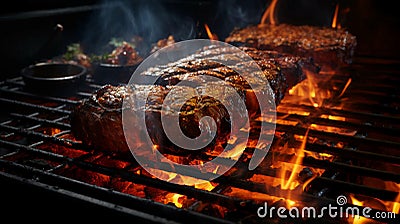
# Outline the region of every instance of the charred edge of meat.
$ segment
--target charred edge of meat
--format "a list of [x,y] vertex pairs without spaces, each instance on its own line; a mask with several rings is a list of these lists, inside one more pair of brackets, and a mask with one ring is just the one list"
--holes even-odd
[[[233,86],[245,101],[250,117],[259,113],[258,102],[253,91],[238,73],[232,69],[215,62],[205,59],[197,58],[198,54],[170,64],[150,68],[141,74],[142,77],[151,76],[160,77],[158,85],[147,85],[145,78],[142,85],[118,86],[107,85],[94,92],[92,96],[82,101],[73,111],[71,118],[72,131],[77,138],[95,149],[125,153],[130,152],[125,140],[122,125],[122,101],[134,92],[138,99],[146,102],[146,108],[135,108],[135,101],[130,104],[133,109],[147,111],[145,113],[148,130],[143,129],[137,132],[150,133],[154,142],[160,144],[160,151],[175,154],[181,154],[181,151],[168,142],[167,138],[161,127],[160,118],[161,114],[160,109],[164,98],[172,88],[177,88],[177,86],[170,86],[187,77],[192,76],[192,84],[185,88],[193,88],[202,83],[203,85],[195,90],[203,94],[185,103],[196,102],[200,105],[196,109],[199,114],[179,112],[180,125],[188,136],[196,136],[197,132],[189,128],[198,127],[198,120],[201,114],[208,114],[218,121],[218,130],[217,139],[213,139],[215,144],[224,144],[229,135],[230,125],[226,110],[220,102],[216,101],[212,104],[206,96],[203,88],[209,87],[220,96],[229,98],[229,94],[219,90],[217,83],[210,87],[207,80],[195,79],[201,75],[215,77]],[[287,90],[305,78],[301,68],[305,59],[274,52],[259,52],[255,49],[245,48],[261,68],[263,72],[258,75],[266,77],[273,91],[277,106]],[[209,48],[209,52],[202,55],[211,54],[220,57],[219,53],[225,52],[226,56],[235,59],[228,49],[217,49]],[[239,61],[235,66],[246,68],[248,61]],[[151,92],[148,99],[140,98]],[[254,82],[260,85],[265,85],[265,83]],[[177,99],[182,96],[174,94]],[[234,101],[230,103],[237,105]]]
[[244,51],[251,57],[256,60],[259,64],[264,62],[273,63],[279,67],[284,75],[286,79],[288,84],[288,89],[294,86],[298,83],[306,79],[306,74],[309,73],[317,74],[321,71],[321,67],[315,63],[313,57],[305,57],[295,56],[291,54],[270,50],[259,50],[255,48],[251,47],[239,47]]
[[[171,85],[175,85],[185,80],[191,79],[193,84],[198,84],[207,82],[207,79],[201,80],[203,78],[196,79],[197,76],[201,75],[214,77],[223,80],[231,76],[237,76],[239,75],[235,70],[216,62],[212,62],[208,59],[201,60],[201,59],[189,64],[187,62],[183,62],[177,67],[173,67],[177,64],[165,66],[167,68],[152,68],[140,74],[142,80],[146,80],[145,76],[153,76],[158,77],[156,84],[164,86]],[[300,57],[286,56],[273,52],[266,52],[271,55],[274,54],[278,58],[273,58],[266,56],[262,56],[265,58],[256,61],[256,62],[269,82],[269,84],[276,94],[276,104],[278,104],[283,97],[288,88],[292,87],[306,78],[305,74],[304,65],[307,64],[312,67],[311,63]],[[250,62],[241,62],[241,61],[235,64],[236,68],[244,68],[251,66]],[[140,84],[151,84],[144,81]],[[264,55],[261,52],[260,55]],[[210,65],[206,64],[211,63]]]
[[[177,146],[167,137],[162,127],[161,118],[161,111],[153,110],[146,111],[146,123],[149,135],[154,145],[159,145],[158,150],[162,153],[183,156],[197,154],[202,154],[206,151],[214,150],[215,144],[225,145],[230,137],[231,123],[229,113],[222,103],[208,96],[198,96],[192,98],[185,102],[180,111],[179,120],[179,125],[184,135],[193,139],[199,136],[202,131],[208,136],[208,139],[212,138],[212,141],[202,149],[194,151],[185,149]],[[216,123],[216,128],[217,128],[215,136],[212,136],[212,132],[207,132],[210,128],[209,124],[202,123],[199,127],[200,119],[205,116],[209,116],[213,118]]]
[[93,93],[91,97],[82,100],[73,110],[70,117],[71,126],[71,130],[74,136],[88,146],[96,149],[121,153],[129,153],[128,147],[124,138],[121,113],[122,103],[123,99],[129,94],[128,89],[124,86],[117,86],[106,85]]
[[[82,100],[80,104],[74,108],[70,118],[71,120],[72,132],[77,139],[92,148],[105,151],[129,154],[129,148],[126,142],[122,124],[122,110],[136,110],[144,109],[145,115],[146,127],[138,127],[137,133],[132,133],[135,137],[134,141],[141,141],[140,134],[144,134],[148,133],[153,143],[159,146],[159,151],[163,153],[179,155],[185,155],[193,151],[182,149],[174,145],[167,137],[162,127],[161,118],[161,110],[163,101],[165,97],[170,91],[169,87],[137,85],[117,86],[106,85],[93,93],[91,97],[86,99]],[[229,114],[227,110],[221,102],[208,96],[199,95],[188,100],[184,101],[182,92],[191,87],[182,87],[177,91],[175,86],[174,92],[172,92],[173,102],[185,102],[179,111],[174,111],[172,104],[170,110],[165,113],[166,116],[179,116],[180,127],[183,133],[192,138],[196,137],[200,134],[199,121],[204,116],[208,116],[212,117],[217,125],[217,132],[212,142],[206,147],[206,150],[212,150],[212,146],[216,144],[225,145],[230,135],[231,126]],[[127,106],[131,108],[122,108],[123,105],[122,100],[128,100]],[[145,108],[134,108],[138,106],[145,102]],[[202,127],[203,131],[211,130],[211,127]],[[224,93],[215,93],[222,97]],[[133,116],[128,119],[136,119]],[[141,123],[138,121],[132,121],[136,123]],[[145,98],[148,92],[147,101]]]
[[334,29],[326,27],[307,26],[309,25],[298,26],[286,24],[274,25],[265,25],[259,26],[251,26],[241,29],[235,29],[224,41],[236,46],[252,47],[262,50],[273,50],[287,53],[303,57],[311,57],[321,66],[333,69],[339,66],[345,66],[351,63],[357,43],[356,37],[344,29]]

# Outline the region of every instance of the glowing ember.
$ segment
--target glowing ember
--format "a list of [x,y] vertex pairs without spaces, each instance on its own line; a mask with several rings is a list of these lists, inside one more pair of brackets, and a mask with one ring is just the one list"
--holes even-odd
[[318,154],[322,157],[333,157],[333,155],[325,153],[320,153]]
[[230,191],[223,192],[225,193],[223,194],[230,196],[230,197],[239,198],[247,200],[252,200],[256,202],[263,202],[268,201],[268,203],[272,203],[271,204],[278,201],[282,199],[283,198],[267,195],[269,194],[258,193],[260,192],[254,192],[238,188],[232,187],[231,186]]
[[313,130],[317,130],[327,132],[334,133],[351,136],[353,136],[358,132],[355,130],[348,129],[342,128],[334,127],[326,125],[312,124],[311,124],[310,128]]
[[[350,217],[349,222],[350,223],[355,224],[359,224],[368,223],[369,220],[367,218],[357,215],[353,216],[355,217]],[[357,200],[354,196],[350,195],[351,201],[352,204],[358,206],[363,206],[364,203],[361,201]]]
[[241,156],[245,149],[247,144],[247,142],[241,142],[243,143],[238,143],[234,148],[228,151],[224,152],[220,154],[220,157],[229,158],[233,160],[238,160],[240,156]]
[[204,24],[205,29],[209,38],[209,39],[214,40],[218,40],[218,36],[216,34],[212,33],[208,25],[206,24]]
[[215,186],[210,183],[212,182],[205,182],[201,184],[197,184],[196,183],[195,188],[204,190],[209,191],[213,190],[215,187]]
[[322,118],[331,120],[342,121],[346,121],[346,118],[345,117],[330,115],[322,114],[324,115],[319,116]]
[[296,202],[292,200],[288,199],[284,201],[286,201],[287,208],[291,208],[295,206],[296,204]]
[[[210,182],[206,181],[200,181],[199,179],[192,177],[184,176],[176,173],[164,171],[162,170],[155,169],[151,171],[154,172],[159,172],[158,176],[159,175],[165,175],[168,179],[168,181],[174,180],[179,184],[190,186],[194,186],[195,188],[205,190],[210,191],[215,188],[216,185],[214,185]],[[214,171],[217,172],[217,170]]]
[[297,121],[293,121],[287,120],[278,119],[276,122],[278,123],[276,124],[287,125],[295,126],[299,123]]
[[176,207],[181,208],[183,207],[183,201],[187,199],[187,197],[186,196],[174,193],[170,193],[166,195],[164,203],[166,204],[173,203]]
[[277,23],[277,19],[275,17],[275,11],[276,5],[278,1],[279,0],[272,0],[271,4],[269,6],[264,13],[261,20],[260,24],[266,24],[267,22],[267,21],[272,25],[276,25]]
[[43,130],[43,133],[51,136],[54,136],[61,132],[61,129],[55,128],[47,128]]

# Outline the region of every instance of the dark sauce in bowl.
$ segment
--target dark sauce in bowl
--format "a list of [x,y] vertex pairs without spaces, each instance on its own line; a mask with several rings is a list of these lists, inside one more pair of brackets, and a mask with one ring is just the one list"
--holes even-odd
[[39,94],[48,95],[61,95],[63,96],[72,94],[76,92],[85,82],[87,75],[87,68],[81,65],[77,64],[67,63],[48,62],[44,63],[40,63],[29,66],[21,70],[21,75],[22,75],[26,90],[32,92]]

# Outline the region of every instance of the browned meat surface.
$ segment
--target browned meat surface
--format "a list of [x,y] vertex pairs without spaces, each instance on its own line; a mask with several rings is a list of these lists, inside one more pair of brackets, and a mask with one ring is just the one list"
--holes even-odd
[[[232,52],[232,48],[228,47],[221,47],[211,46],[198,53],[169,64],[149,69],[140,74],[138,81],[142,84],[152,84],[147,81],[146,77],[161,77],[157,80],[157,84],[164,86],[170,85],[174,85],[187,78],[202,75],[212,76],[224,80],[228,77],[233,76],[240,76],[237,72],[230,67],[225,66],[218,62],[218,60],[228,61],[235,66],[244,68],[249,67],[248,62],[237,56],[237,52]],[[249,55],[249,59],[254,60],[261,69],[264,75],[267,79],[275,95],[275,103],[279,104],[288,89],[305,79],[307,71],[318,73],[320,68],[314,64],[311,58],[300,57],[274,51],[262,50],[258,50],[254,48],[244,47],[240,48]]]
[[129,95],[128,88],[124,86],[116,87],[110,85],[106,85],[92,94],[92,96],[82,101],[79,105],[74,108],[70,118],[72,132],[77,139],[80,140],[85,144],[91,147],[101,150],[107,150],[115,152],[129,152],[124,136],[122,126],[122,118],[121,114],[122,100]]
[[[231,105],[239,105],[232,96],[237,93],[244,102],[248,111],[248,115],[252,120],[260,112],[259,103],[255,93],[266,94],[264,88],[266,84],[260,77],[265,77],[268,81],[277,106],[283,98],[287,90],[305,78],[304,69],[308,66],[318,70],[308,59],[284,54],[272,51],[262,51],[251,48],[242,48],[250,57],[244,61],[228,48],[216,48],[210,47],[203,51],[169,64],[149,68],[140,74],[141,82],[134,85],[115,86],[107,85],[98,90],[89,98],[84,100],[76,107],[71,116],[71,124],[74,135],[88,145],[100,150],[104,150],[116,152],[129,152],[123,133],[122,122],[122,101],[131,95],[130,100],[135,99],[136,101],[129,104],[132,110],[145,110],[147,128],[138,126],[137,133],[149,133],[154,144],[159,145],[160,151],[181,155],[189,150],[182,150],[170,142],[163,130],[160,119],[161,115],[161,106],[167,94],[171,95],[171,89],[173,89],[172,97],[176,103],[181,102],[184,106],[177,111],[171,105],[169,115],[179,116],[181,130],[187,136],[193,138],[199,135],[201,130],[211,130],[207,123],[199,128],[200,117],[211,116],[217,124],[217,133],[211,144],[224,144],[229,137],[231,128],[231,121],[225,104],[210,97],[209,92]],[[235,70],[215,61],[218,58],[227,58],[237,68],[249,68],[253,58],[261,69],[260,74],[254,74],[253,80],[245,79]],[[187,91],[197,93],[190,100],[186,100],[185,95]],[[191,76],[190,82],[182,86],[176,84]],[[224,90],[223,84],[232,86],[235,93]],[[159,77],[155,84],[148,82],[148,77]],[[144,96],[149,93],[151,97],[146,102]],[[144,108],[136,108],[141,104],[137,101],[143,102]],[[215,78],[208,80],[199,75]],[[256,85],[251,89],[249,82]],[[132,119],[132,124],[139,123]],[[239,126],[245,123],[238,121]],[[141,139],[138,135],[136,139]]]
[[302,81],[306,78],[306,73],[308,72],[316,74],[320,72],[320,67],[314,63],[313,58],[309,57],[304,57],[296,56],[289,54],[271,50],[259,50],[255,48],[245,47],[239,47],[244,51],[254,60],[262,67],[266,66],[262,64],[267,64],[272,63],[279,67],[286,79],[287,84],[289,89],[296,85],[298,83]]
[[264,25],[252,26],[235,30],[224,40],[227,42],[237,46],[246,46],[264,50],[274,50],[291,54],[303,57],[312,57],[315,62],[321,66],[322,70],[336,69],[336,68],[347,65],[351,63],[355,48],[357,44],[356,37],[344,29],[336,29],[325,27],[320,27],[304,25],[298,26],[286,24],[274,25],[262,24]]
[[[174,87],[174,92],[170,92],[170,88],[154,85],[155,86],[139,85],[120,85],[118,86],[106,85],[95,92],[91,97],[83,100],[74,110],[70,118],[73,133],[76,138],[89,146],[99,150],[121,153],[129,153],[129,149],[124,136],[122,121],[122,110],[128,110],[132,111],[143,110],[145,115],[146,127],[139,125],[135,125],[135,133],[131,133],[133,141],[138,141],[134,144],[141,144],[141,134],[148,133],[153,143],[159,146],[161,152],[165,152],[175,154],[181,154],[189,151],[181,149],[170,142],[163,130],[161,122],[161,109],[165,96],[170,93],[174,103],[183,103],[183,108],[179,111],[173,109],[176,108],[172,105],[163,113],[167,116],[179,116],[180,127],[183,133],[190,138],[194,138],[200,135],[200,128],[212,137],[212,133],[206,131],[211,129],[208,123],[204,123],[199,128],[199,122],[202,117],[209,116],[213,118],[217,126],[217,131],[212,143],[221,142],[226,142],[229,137],[231,128],[230,117],[226,109],[221,103],[208,96],[203,95],[201,89],[197,89],[189,87]],[[128,116],[131,125],[140,124],[140,117],[132,116]],[[215,89],[213,93],[229,99],[230,95]],[[186,101],[185,92],[195,92],[196,96]],[[127,100],[128,103],[123,104],[123,100]],[[138,108],[141,104],[144,108]],[[147,102],[145,96],[148,96]]]

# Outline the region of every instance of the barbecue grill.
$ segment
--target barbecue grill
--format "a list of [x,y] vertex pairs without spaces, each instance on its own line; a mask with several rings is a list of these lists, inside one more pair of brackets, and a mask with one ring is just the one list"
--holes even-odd
[[[307,80],[303,81],[298,88],[288,93],[277,108],[277,123],[274,142],[266,158],[255,170],[249,171],[245,162],[241,160],[226,174],[210,182],[207,187],[189,186],[170,183],[153,178],[132,159],[117,154],[97,151],[84,145],[72,136],[69,116],[74,106],[101,86],[89,75],[84,86],[69,96],[48,96],[27,91],[22,76],[6,74],[0,85],[0,103],[3,109],[0,114],[0,171],[2,202],[2,214],[15,220],[48,220],[51,213],[67,221],[74,221],[83,217],[95,221],[109,218],[114,221],[138,221],[148,223],[257,223],[261,222],[288,223],[360,223],[365,220],[380,223],[399,223],[400,200],[400,141],[399,90],[400,80],[399,73],[400,60],[389,53],[374,54],[368,51],[363,39],[351,66],[315,79],[319,89],[312,90]],[[347,217],[313,219],[295,218],[282,219],[276,215],[261,219],[256,212],[268,201],[268,206],[285,207],[297,206],[321,208],[330,204],[338,206],[337,197],[346,196],[347,202],[342,204],[343,209],[355,207],[360,208],[371,207],[369,219],[361,215],[351,220]],[[301,90],[317,91],[309,96],[303,97]],[[377,217],[383,212],[394,212],[392,217]],[[93,4],[88,11],[101,9]],[[245,155],[250,155],[254,149],[248,148]],[[11,17],[2,17],[5,24]],[[347,19],[351,26],[357,23]],[[203,6],[210,2],[198,2]],[[356,34],[362,40],[362,33]],[[257,121],[257,125],[267,121]],[[15,210],[18,215],[11,215]]]

